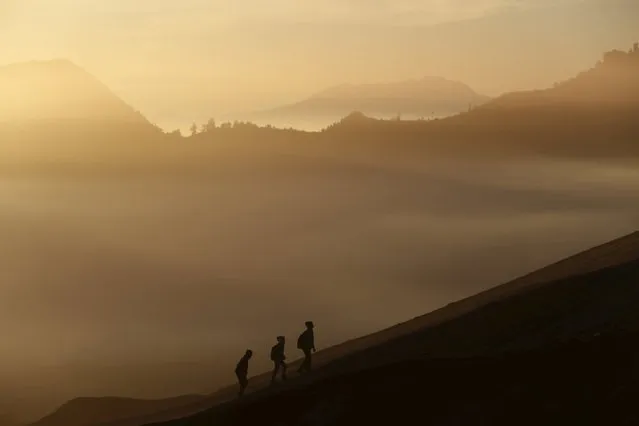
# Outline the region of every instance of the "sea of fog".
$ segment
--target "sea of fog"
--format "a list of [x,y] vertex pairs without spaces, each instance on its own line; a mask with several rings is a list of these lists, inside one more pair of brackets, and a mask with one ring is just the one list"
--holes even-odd
[[534,161],[502,163],[440,162],[418,167],[353,166],[301,168],[268,167],[210,174],[184,174],[20,175],[0,176],[0,331],[4,342],[0,365],[6,370],[25,369],[37,366],[214,361],[230,371],[236,356],[249,346],[256,351],[255,369],[269,365],[266,353],[276,335],[296,336],[309,318],[317,324],[317,346],[323,347],[395,324],[533,270],[575,252],[635,230],[639,222],[639,168],[630,164]]

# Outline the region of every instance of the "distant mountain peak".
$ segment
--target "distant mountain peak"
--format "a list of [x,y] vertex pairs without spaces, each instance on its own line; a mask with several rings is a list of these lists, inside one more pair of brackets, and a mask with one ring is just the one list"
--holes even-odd
[[0,122],[14,122],[76,120],[110,121],[151,125],[142,115],[118,97],[112,91],[89,72],[67,59],[59,58],[50,60],[38,60],[13,64],[0,67],[0,92],[9,102],[0,103]]
[[36,76],[52,78],[64,74],[94,78],[87,71],[70,60],[65,58],[56,58],[47,60],[35,60],[16,63],[0,66],[0,78],[8,78],[8,77],[25,80]]
[[399,115],[409,118],[439,117],[453,115],[468,110],[470,105],[476,106],[487,102],[490,98],[477,93],[465,84],[438,76],[427,75],[420,78],[392,82],[355,84],[347,83],[334,86],[312,95],[301,101],[269,110],[246,114],[241,119],[267,124],[289,123],[283,127],[292,126],[294,121],[324,122],[324,127],[334,123],[352,112],[357,111],[370,118],[393,118]]
[[341,98],[356,97],[376,98],[413,97],[417,93],[425,91],[438,92],[452,91],[451,95],[461,93],[465,93],[472,96],[482,97],[465,84],[438,76],[425,76],[418,79],[411,79],[393,82],[373,83],[357,84],[347,83],[334,86],[312,95],[309,99]]

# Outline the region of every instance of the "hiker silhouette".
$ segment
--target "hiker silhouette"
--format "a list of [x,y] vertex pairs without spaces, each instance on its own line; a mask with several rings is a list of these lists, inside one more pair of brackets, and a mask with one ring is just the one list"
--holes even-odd
[[285,336],[278,336],[277,339],[278,343],[272,347],[271,352],[271,359],[274,363],[274,367],[272,375],[271,384],[275,383],[277,374],[278,374],[281,368],[282,372],[282,380],[286,380],[287,378],[286,374],[287,366],[285,362]]
[[314,339],[314,325],[312,321],[308,321],[304,324],[306,325],[306,329],[299,337],[297,343],[297,347],[303,351],[304,355],[304,359],[298,370],[299,374],[300,373],[310,372],[312,368],[312,355],[311,351],[316,352],[315,344]]
[[239,397],[243,396],[245,390],[248,384],[248,367],[249,361],[253,354],[252,350],[247,350],[238,363],[235,369],[235,373],[237,377],[240,386]]

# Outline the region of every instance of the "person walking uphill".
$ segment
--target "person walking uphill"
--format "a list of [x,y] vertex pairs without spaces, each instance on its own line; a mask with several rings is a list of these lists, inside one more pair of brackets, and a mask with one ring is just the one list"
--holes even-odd
[[235,373],[238,379],[240,386],[239,397],[243,396],[245,390],[248,384],[248,367],[249,361],[254,353],[249,349],[245,353],[238,363],[235,369]]
[[287,380],[286,372],[287,366],[285,362],[285,336],[278,336],[277,339],[278,343],[272,347],[271,352],[271,359],[274,364],[274,369],[272,375],[271,384],[275,384],[276,377],[281,368],[282,372],[282,380]]
[[316,352],[315,344],[314,339],[314,325],[312,321],[308,321],[304,324],[306,325],[306,330],[299,336],[297,344],[298,349],[302,350],[304,354],[304,359],[298,371],[300,373],[306,372],[310,372],[312,367],[312,358],[311,351]]

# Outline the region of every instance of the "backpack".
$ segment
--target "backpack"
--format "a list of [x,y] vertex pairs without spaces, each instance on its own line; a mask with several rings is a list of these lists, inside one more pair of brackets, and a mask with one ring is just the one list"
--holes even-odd
[[298,337],[297,344],[297,348],[300,349],[304,349],[305,339],[306,335],[305,337],[306,332],[304,332]]
[[273,361],[276,361],[277,355],[277,349],[278,345],[276,345],[272,347],[270,355],[270,359]]

